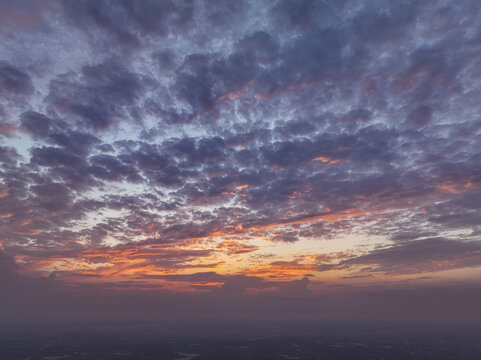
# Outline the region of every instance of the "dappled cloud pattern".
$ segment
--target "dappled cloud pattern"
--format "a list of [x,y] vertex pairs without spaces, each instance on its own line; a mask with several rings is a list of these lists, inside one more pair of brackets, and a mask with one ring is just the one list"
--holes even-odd
[[220,296],[261,296],[310,297],[316,294],[412,283],[436,283],[479,278],[481,267],[481,123],[479,116],[481,48],[480,1],[214,1],[48,1],[40,2],[24,0],[0,4],[0,263],[2,286],[17,282],[18,289],[50,287],[116,289]]

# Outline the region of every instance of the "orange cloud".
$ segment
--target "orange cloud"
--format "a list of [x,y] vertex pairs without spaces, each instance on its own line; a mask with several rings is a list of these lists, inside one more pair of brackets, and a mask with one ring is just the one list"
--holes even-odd
[[338,159],[332,159],[328,157],[324,156],[321,156],[314,158],[313,161],[320,161],[328,166],[331,165],[342,162],[342,160]]
[[257,246],[247,245],[242,243],[238,241],[223,241],[215,248],[226,252],[229,254],[242,254],[252,252],[258,249],[258,247]]
[[261,230],[265,230],[271,228],[287,225],[294,225],[299,224],[310,223],[319,221],[334,222],[347,218],[363,216],[368,214],[368,211],[363,211],[356,209],[348,209],[343,211],[335,213],[330,213],[319,215],[303,217],[303,218],[282,221],[261,226],[255,226],[250,229],[256,231]]
[[442,191],[445,192],[453,194],[457,194],[468,190],[474,188],[474,184],[469,180],[464,183],[457,183],[449,182],[439,183],[435,185],[437,189]]
[[17,128],[14,124],[8,123],[0,123],[0,134],[7,134],[13,132],[17,130]]
[[252,80],[247,83],[238,91],[233,91],[225,94],[218,97],[218,100],[225,102],[228,102],[237,99],[243,95],[254,81]]

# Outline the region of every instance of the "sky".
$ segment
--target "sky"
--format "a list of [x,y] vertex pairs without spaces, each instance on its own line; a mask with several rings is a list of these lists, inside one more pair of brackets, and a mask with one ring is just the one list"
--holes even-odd
[[21,317],[25,319],[122,313],[136,319],[181,312],[187,316],[238,314],[345,317],[383,316],[481,319],[481,165],[481,3],[477,1],[287,1],[135,1],[1,0],[0,5],[0,264],[1,318]]

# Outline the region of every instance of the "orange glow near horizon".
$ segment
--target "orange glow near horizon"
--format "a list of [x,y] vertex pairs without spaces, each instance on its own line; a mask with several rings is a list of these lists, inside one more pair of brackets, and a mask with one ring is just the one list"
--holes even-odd
[[[131,243],[107,246],[107,241],[103,245],[79,251],[70,256],[56,255],[46,258],[24,255],[15,258],[25,274],[47,274],[55,272],[62,281],[74,283],[103,283],[131,281],[161,286],[175,292],[196,292],[222,286],[227,280],[201,283],[193,281],[166,281],[166,275],[192,275],[211,272],[224,276],[242,276],[260,278],[267,282],[280,283],[297,280],[307,277],[314,284],[323,282],[335,284],[368,284],[373,281],[395,281],[409,278],[427,271],[441,271],[459,266],[454,260],[442,259],[438,261],[426,263],[424,267],[412,267],[408,269],[412,275],[364,273],[362,267],[344,268],[343,261],[353,255],[361,255],[365,250],[355,247],[360,241],[341,233],[332,243],[308,238],[291,243],[283,242],[282,233],[353,220],[358,224],[370,221],[387,221],[393,212],[400,212],[416,203],[422,213],[427,210],[420,206],[440,197],[438,192],[421,197],[406,198],[394,204],[379,202],[369,202],[366,197],[359,197],[351,208],[335,211],[323,206],[324,212],[316,215],[297,216],[289,210],[284,217],[278,217],[276,221],[262,225],[243,223],[224,228],[220,227],[197,237],[186,237],[162,244]],[[158,236],[165,223],[144,216],[136,217],[130,216],[128,220],[137,224],[132,227],[133,236]],[[51,218],[54,214],[50,214],[10,223],[10,233],[21,236],[36,237],[40,232],[28,226],[34,221],[40,221]],[[473,189],[473,184],[469,181],[459,185],[444,183],[436,186],[441,192],[453,194]],[[288,196],[291,202],[302,200],[306,194],[296,190]],[[325,156],[313,159],[329,165],[334,162]],[[239,192],[248,189],[249,184],[241,184],[234,187]],[[0,218],[9,219],[14,216],[10,213],[3,213]],[[307,193],[313,190],[309,182],[304,188]],[[330,249],[323,252],[323,248]]]

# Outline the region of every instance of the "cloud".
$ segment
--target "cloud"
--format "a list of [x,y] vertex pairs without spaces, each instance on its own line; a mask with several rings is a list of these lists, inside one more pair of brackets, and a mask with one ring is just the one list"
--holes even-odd
[[38,138],[44,138],[48,136],[51,121],[48,117],[42,114],[33,111],[29,111],[22,114],[21,119],[21,124],[33,137]]
[[4,321],[60,321],[113,320],[120,321],[163,320],[220,320],[224,321],[241,320],[311,321],[342,320],[410,321],[416,323],[437,322],[475,323],[481,315],[479,311],[480,289],[477,283],[463,283],[428,286],[401,285],[393,287],[380,287],[330,292],[319,296],[306,293],[307,278],[282,284],[279,292],[260,292],[241,295],[249,287],[253,290],[262,290],[271,285],[253,277],[226,277],[212,272],[200,273],[185,276],[179,275],[165,276],[170,281],[191,281],[197,283],[212,281],[226,281],[226,285],[220,293],[214,290],[206,293],[171,294],[158,284],[151,288],[144,280],[98,284],[72,286],[59,282],[54,276],[33,278],[12,273],[12,258],[0,250],[0,285],[3,295],[0,299],[0,318]]
[[371,272],[381,272],[394,275],[407,274],[415,274],[461,268],[477,267],[481,266],[481,244],[476,241],[461,241],[442,238],[427,238],[427,239],[408,241],[397,244],[386,248],[378,249],[361,256],[351,258],[340,262],[340,267],[347,268],[358,266],[373,266]]
[[29,75],[21,70],[14,67],[7,62],[1,60],[0,65],[0,95],[7,98],[11,97],[20,96],[27,96],[32,94],[34,90],[33,86],[32,81]]
[[139,100],[142,94],[155,85],[154,81],[146,76],[132,72],[127,68],[123,68],[115,62],[107,62],[94,65],[83,66],[78,77],[72,74],[59,77],[50,81],[50,92],[47,98],[52,108],[59,114],[71,116],[76,120],[76,125],[91,127],[95,129],[105,129],[115,121],[129,117],[135,117],[135,102]]
[[22,0],[14,3],[2,3],[0,6],[0,34],[4,32],[15,31],[23,29],[30,29],[35,27],[39,27],[45,23],[45,15],[55,7],[55,1],[46,1],[41,3],[41,4],[35,1],[27,0]]
[[44,166],[56,166],[60,165],[67,166],[79,166],[81,163],[81,158],[73,154],[68,153],[62,149],[53,147],[43,147],[41,148],[37,148],[32,150],[32,162]]
[[[478,267],[481,180],[478,66],[480,59],[476,2],[423,4],[417,2],[377,3],[298,1],[269,3],[225,0],[213,6],[205,2],[66,1],[39,6],[29,2],[7,7],[0,17],[0,37],[6,48],[0,66],[0,163],[0,213],[2,224],[1,242],[27,274],[45,274],[55,270],[59,279],[77,285],[95,280],[124,288],[166,286],[163,290],[243,294],[317,292],[326,268],[338,274],[365,268],[367,273],[402,275]],[[345,256],[316,261],[301,257],[307,251],[341,252]]]
[[0,266],[2,279],[7,279],[15,275],[18,269],[17,265],[12,257],[8,254],[2,250],[0,250]]

